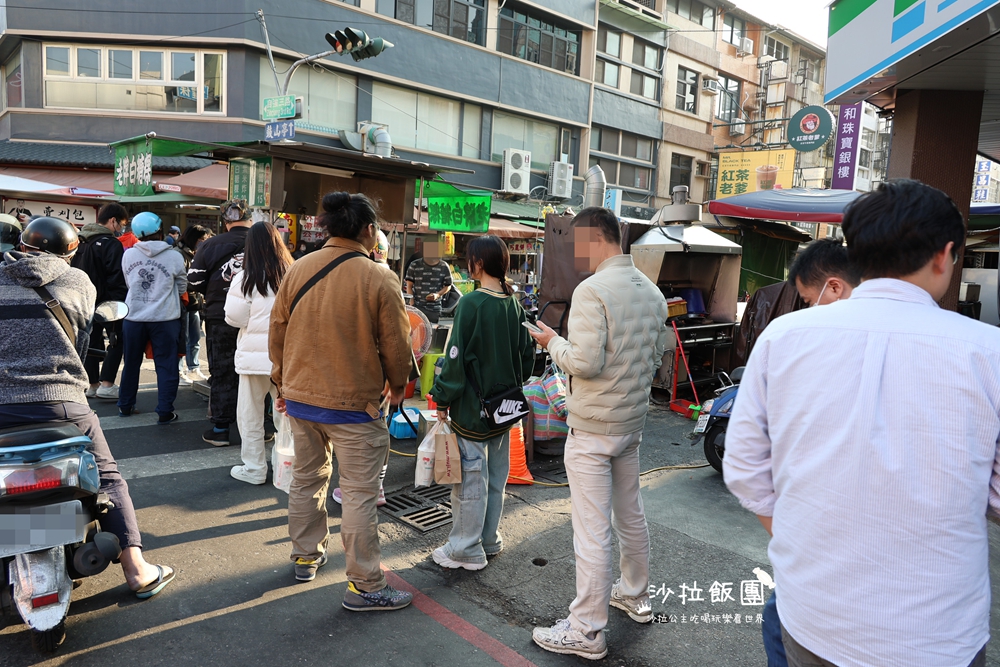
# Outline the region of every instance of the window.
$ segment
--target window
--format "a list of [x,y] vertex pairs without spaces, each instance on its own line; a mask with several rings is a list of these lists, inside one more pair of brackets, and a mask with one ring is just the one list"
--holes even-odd
[[875,141],[875,132],[868,128],[862,128],[862,132],[860,146],[866,149],[870,150],[874,149]]
[[659,100],[660,78],[660,66],[661,48],[639,39],[634,40],[632,55],[632,62],[634,66],[631,76],[630,93],[653,100]]
[[656,148],[654,139],[606,127],[594,126],[591,131],[591,151],[590,166],[598,165],[603,169],[609,184],[615,184],[621,187],[649,191],[655,186],[653,158]]
[[494,162],[501,162],[504,149],[510,148],[531,151],[531,168],[547,170],[551,162],[556,161],[559,144],[560,128],[556,125],[496,111],[493,115],[493,132],[491,157]]
[[539,17],[521,12],[505,6],[500,12],[498,20],[497,50],[506,54],[574,75],[578,73],[578,59],[581,36],[579,31],[565,29],[552,24]]
[[800,69],[803,69],[806,79],[815,83],[820,83],[821,69],[821,61],[810,58],[803,58],[801,61]]
[[658,99],[658,89],[659,79],[636,70],[632,70],[632,75],[630,91],[633,95],[638,95],[653,100]]
[[872,164],[872,153],[869,149],[861,148],[859,151],[859,158],[858,163],[860,167],[871,168]]
[[789,46],[781,42],[770,36],[767,36],[764,41],[764,55],[768,55],[773,57],[777,60],[783,60],[787,61],[789,56]]
[[7,108],[23,106],[23,97],[20,49],[18,49],[6,63],[4,67],[5,89],[5,100]]
[[738,47],[740,46],[745,33],[745,21],[728,13],[724,17],[724,24],[722,32],[723,40]]
[[653,143],[652,139],[642,137],[629,133],[623,133],[621,147],[621,155],[627,157],[638,159],[648,162],[652,162],[652,153]]
[[481,107],[467,103],[463,103],[463,133],[461,151],[461,156],[479,159],[481,155],[482,112]]
[[696,0],[667,0],[667,9],[683,18],[688,19],[700,24],[704,27],[710,29],[714,29],[714,9]]
[[596,63],[595,74],[595,81],[614,88],[618,88],[619,74],[619,65],[598,59]]
[[660,48],[652,44],[637,39],[634,41],[633,50],[632,63],[637,66],[648,70],[659,71]]
[[678,73],[675,108],[679,110],[686,111],[692,113],[697,113],[697,108],[696,104],[697,100],[698,73],[679,66]]
[[[393,17],[399,20],[465,41],[481,45],[485,45],[485,0],[376,0],[376,13]],[[352,1],[347,4],[357,4]]]
[[717,99],[717,103],[716,116],[725,122],[731,122],[739,119],[740,88],[741,84],[739,80],[719,75],[720,93]]
[[690,187],[691,183],[693,158],[675,153],[671,157],[671,168],[670,175],[669,192],[672,193],[674,188],[681,185]]
[[621,57],[621,33],[602,27],[598,29],[598,40],[597,49],[601,52],[617,58]]
[[155,50],[130,48],[118,46],[83,46],[55,44],[43,46],[45,107],[199,114],[204,113],[224,114],[224,90],[225,53],[220,52],[159,49]]
[[[310,131],[336,135],[339,130],[355,130],[357,118],[357,98],[356,77],[340,73],[335,74],[327,70],[308,67],[299,67],[289,83],[288,94],[302,96],[304,100],[303,117],[295,121],[297,131]],[[277,96],[273,75],[267,57],[262,55],[259,62],[260,98]],[[287,70],[292,62],[279,60],[275,63],[279,72]]]

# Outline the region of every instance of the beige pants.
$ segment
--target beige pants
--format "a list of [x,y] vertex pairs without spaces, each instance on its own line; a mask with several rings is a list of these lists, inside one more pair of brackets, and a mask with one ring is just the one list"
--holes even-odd
[[377,525],[377,500],[380,486],[379,475],[388,454],[389,436],[385,423],[379,420],[366,423],[329,425],[289,417],[294,440],[295,459],[288,503],[289,533],[293,545],[292,558],[316,559],[326,552],[329,536],[326,506],[328,489],[332,472],[331,452],[335,454],[338,462],[343,503],[342,508],[341,536],[346,558],[347,579],[363,592],[375,592],[385,587],[386,581],[381,569],[381,556]]

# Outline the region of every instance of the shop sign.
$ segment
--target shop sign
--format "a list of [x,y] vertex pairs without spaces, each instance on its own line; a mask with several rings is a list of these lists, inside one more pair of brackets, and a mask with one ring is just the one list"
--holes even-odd
[[973,202],[984,202],[988,200],[989,194],[989,188],[978,188],[974,190]]
[[834,169],[832,183],[832,189],[853,190],[855,185],[855,175],[858,162],[861,127],[862,108],[863,102],[850,105],[841,105],[839,115],[836,143],[834,149]]
[[991,170],[991,160],[979,160],[977,163],[976,173],[989,173]]
[[249,208],[270,208],[271,188],[272,158],[268,157],[252,158],[253,159],[235,158],[229,161],[229,198],[245,200]]
[[488,231],[490,214],[490,197],[472,196],[464,197],[456,196],[454,197],[428,197],[428,225],[430,230],[439,231],[448,231],[462,233],[484,233]]
[[154,194],[152,175],[152,142],[142,138],[138,141],[120,144],[115,147],[115,153],[114,194],[124,196],[148,196]]
[[5,209],[7,213],[14,216],[23,224],[28,223],[33,215],[48,216],[55,217],[69,221],[78,227],[97,221],[96,208],[92,206],[64,204],[41,201],[17,199],[5,199]]
[[791,149],[783,150],[734,152],[720,153],[717,191],[716,198],[721,199],[729,196],[765,190],[782,189],[791,188],[793,183],[795,159],[795,151]]
[[825,107],[814,105],[805,107],[792,116],[787,131],[789,144],[795,149],[801,152],[811,152],[819,149],[828,141],[833,131],[833,116]]

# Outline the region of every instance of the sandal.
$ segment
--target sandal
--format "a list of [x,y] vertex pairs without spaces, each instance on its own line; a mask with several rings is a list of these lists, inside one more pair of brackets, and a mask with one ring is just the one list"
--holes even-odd
[[155,565],[158,571],[158,578],[135,591],[136,597],[140,599],[147,599],[156,595],[166,586],[174,580],[176,572],[172,569],[165,574],[164,566]]

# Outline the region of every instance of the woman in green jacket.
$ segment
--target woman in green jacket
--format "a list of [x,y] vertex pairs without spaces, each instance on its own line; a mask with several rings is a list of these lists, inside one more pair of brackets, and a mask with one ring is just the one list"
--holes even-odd
[[457,435],[462,461],[462,483],[454,485],[451,498],[453,527],[447,543],[433,552],[433,560],[443,567],[479,570],[486,566],[488,558],[502,551],[502,539],[498,531],[509,470],[509,426],[492,430],[482,414],[480,397],[470,381],[471,376],[486,398],[510,388],[520,387],[530,374],[534,363],[534,342],[522,324],[527,316],[505,281],[510,259],[506,244],[495,235],[475,238],[467,247],[469,275],[480,283],[480,288],[461,299],[457,308],[444,365],[431,391],[438,408],[438,420],[451,419],[451,427]]

